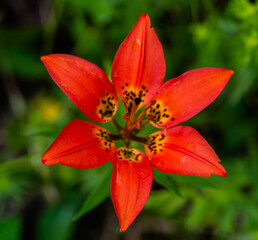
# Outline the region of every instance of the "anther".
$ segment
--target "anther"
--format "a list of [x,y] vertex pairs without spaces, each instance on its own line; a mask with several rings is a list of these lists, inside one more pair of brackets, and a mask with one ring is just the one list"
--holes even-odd
[[156,104],[156,100],[152,100],[150,106],[152,106]]
[[137,118],[134,123],[134,125],[138,125],[137,124],[138,121],[142,121],[146,119],[151,120],[153,119],[149,119],[150,114],[149,116],[146,116],[148,117],[141,120],[140,119],[147,110],[152,106],[156,104],[156,100],[152,100],[150,104]]
[[131,119],[130,118],[129,112],[125,113],[122,117],[122,119],[127,120]]

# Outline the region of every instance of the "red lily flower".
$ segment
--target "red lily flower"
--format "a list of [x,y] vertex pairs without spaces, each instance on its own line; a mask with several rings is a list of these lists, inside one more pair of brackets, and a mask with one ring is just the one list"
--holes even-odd
[[[111,180],[111,194],[115,210],[121,227],[121,231],[125,231],[142,209],[146,202],[151,189],[153,178],[152,167],[169,174],[177,174],[203,176],[217,175],[226,177],[226,171],[219,163],[219,159],[213,150],[199,133],[190,127],[177,125],[189,119],[207,106],[219,95],[234,72],[230,70],[221,68],[202,68],[189,71],[176,78],[170,80],[163,84],[165,73],[165,61],[162,47],[153,28],[150,28],[150,20],[147,14],[142,14],[138,21],[117,51],[112,68],[112,84],[102,70],[92,63],[77,57],[63,54],[55,54],[41,57],[49,73],[55,82],[86,116],[92,120],[101,123],[111,121],[117,110],[118,104],[117,93],[128,112],[122,118],[126,120],[125,128],[115,135],[92,123],[80,120],[74,120],[65,127],[43,156],[41,161],[45,164],[50,165],[58,163],[69,167],[80,168],[90,168],[97,167],[111,160],[113,167],[113,172]],[[135,128],[140,129],[143,120],[149,121],[152,125],[164,129],[145,137],[138,137],[135,133]],[[128,148],[131,140],[144,143],[146,155],[138,150]],[[126,146],[115,150],[114,140],[122,139]],[[135,119],[136,111],[146,105],[145,110]],[[145,112],[147,117],[140,119]]]

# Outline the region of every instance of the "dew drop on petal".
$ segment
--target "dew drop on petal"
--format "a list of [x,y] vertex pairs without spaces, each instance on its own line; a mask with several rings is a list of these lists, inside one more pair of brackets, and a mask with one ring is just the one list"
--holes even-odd
[[134,51],[138,51],[140,49],[141,45],[141,41],[138,37],[134,42],[133,45],[133,49]]
[[163,132],[166,137],[167,132],[167,128],[165,128]]
[[181,163],[180,161],[181,164],[186,162],[187,156],[183,156],[181,159]]

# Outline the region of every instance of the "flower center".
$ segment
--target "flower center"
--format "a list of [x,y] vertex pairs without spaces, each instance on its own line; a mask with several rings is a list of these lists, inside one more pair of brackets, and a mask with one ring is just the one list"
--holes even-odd
[[136,105],[138,105],[142,102],[144,102],[146,94],[148,93],[148,90],[146,86],[142,85],[140,86],[140,90],[136,91],[135,90],[134,88],[130,87],[129,88],[129,83],[125,83],[125,85],[121,87],[123,91],[123,98],[127,101],[125,102],[129,111],[129,113],[132,109],[133,105],[135,101],[135,99],[138,99],[139,103]]
[[[163,134],[158,134],[143,138],[141,137],[137,137],[136,135],[143,126],[142,122],[145,120],[151,121],[156,124],[163,124],[170,120],[175,119],[171,115],[171,113],[164,105],[161,101],[152,100],[148,106],[142,111],[135,120],[135,115],[141,104],[144,100],[145,95],[142,90],[143,89],[145,92],[149,90],[142,85],[142,89],[136,94],[133,90],[129,92],[126,89],[124,92],[125,96],[121,100],[124,104],[126,112],[122,117],[126,121],[124,129],[119,126],[113,118],[113,122],[117,129],[120,135],[113,135],[114,140],[122,139],[126,147],[128,148],[130,144],[131,140],[140,142],[148,146],[149,150],[155,154],[159,151],[162,151],[162,145],[165,135]],[[147,122],[143,125],[145,126],[149,125],[149,122]],[[142,116],[146,113],[145,117]]]
[[142,121],[149,119],[148,120],[152,119],[148,117],[142,118],[141,118],[148,109],[153,105],[155,105],[156,101],[155,100],[151,102],[149,106],[134,120],[135,114],[137,111],[142,100],[140,97],[137,97],[133,99],[133,103],[132,104],[131,109],[127,107],[126,100],[123,101],[124,104],[127,112],[123,116],[122,118],[126,120],[125,128],[123,132],[123,137],[125,145],[128,147],[132,138],[135,138],[135,135],[132,135],[134,130],[135,130],[136,127],[139,131],[141,129],[142,125]]

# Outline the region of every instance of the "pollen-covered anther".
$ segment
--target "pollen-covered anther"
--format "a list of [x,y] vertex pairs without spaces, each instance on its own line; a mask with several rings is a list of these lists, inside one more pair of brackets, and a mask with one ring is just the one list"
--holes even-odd
[[145,137],[144,144],[149,148],[150,152],[154,152],[152,153],[156,154],[159,152],[161,152],[163,151],[163,147],[165,139],[166,138],[165,134],[153,134],[147,137]]
[[156,100],[152,100],[151,102],[151,106],[155,105],[156,104]]
[[172,115],[172,114],[161,102],[154,100],[151,102],[155,101],[155,103],[148,109],[147,114],[147,118],[153,122],[158,125],[163,125],[170,120],[175,120],[174,116],[173,118]]
[[143,159],[142,158],[141,154],[136,151],[133,149],[129,149],[123,148],[118,151],[118,158],[122,160],[126,160],[130,162],[139,162]]
[[106,121],[109,121],[113,116],[116,110],[116,103],[114,97],[109,94],[109,92],[106,92],[105,97],[103,97],[100,101],[100,103],[97,109],[97,112],[100,117],[101,118]]
[[111,134],[108,132],[100,128],[95,128],[94,130],[90,130],[90,132],[91,132],[97,136],[101,141],[102,144],[105,149],[106,152],[109,152],[111,149],[113,143],[114,145],[114,143],[113,139],[112,134]]

